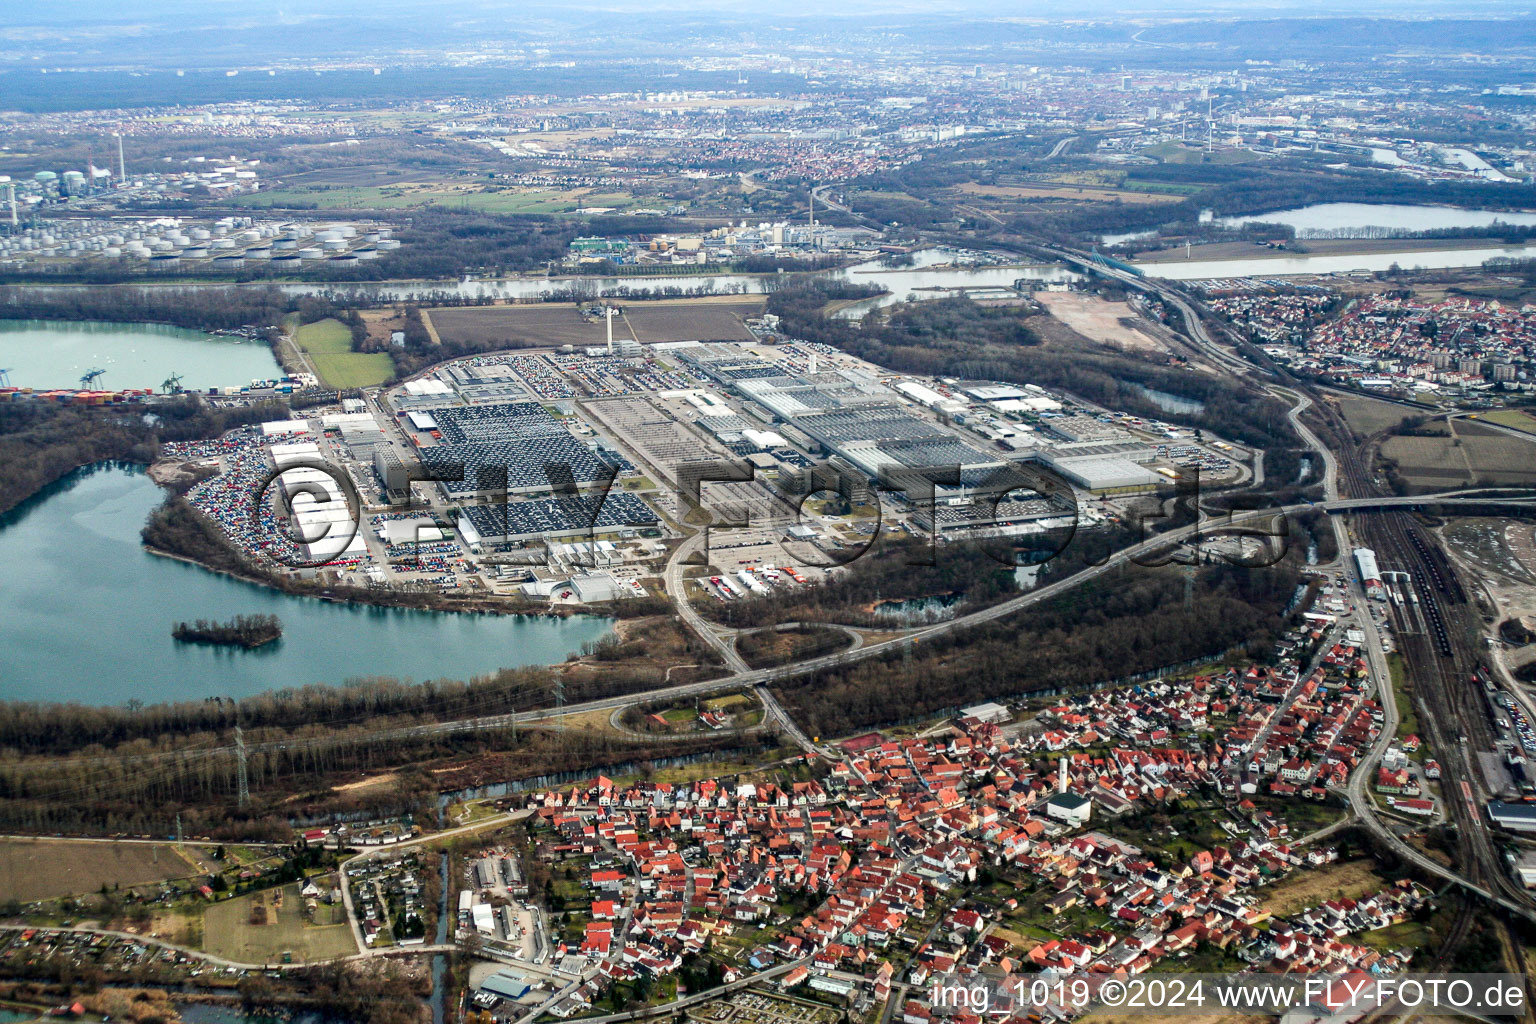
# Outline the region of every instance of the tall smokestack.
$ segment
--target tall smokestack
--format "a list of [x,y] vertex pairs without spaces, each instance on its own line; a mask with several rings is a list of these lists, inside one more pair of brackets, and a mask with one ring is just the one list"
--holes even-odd
[[609,357],[614,354],[614,349],[612,321],[614,311],[612,307],[605,307],[605,319],[607,327],[607,348]]
[[1068,760],[1065,756],[1058,761],[1058,794],[1067,794],[1069,781]]
[[7,183],[9,213],[11,226],[14,232],[19,226],[19,222],[16,198],[15,183]]
[[818,362],[817,353],[813,351],[810,355],[809,359],[808,374],[814,376],[817,372]]
[[813,234],[815,229],[814,204],[814,187],[810,190],[809,203],[809,229]]
[[121,133],[115,133],[117,139],[119,160],[119,185],[126,184],[126,175],[124,154],[123,147],[123,138]]

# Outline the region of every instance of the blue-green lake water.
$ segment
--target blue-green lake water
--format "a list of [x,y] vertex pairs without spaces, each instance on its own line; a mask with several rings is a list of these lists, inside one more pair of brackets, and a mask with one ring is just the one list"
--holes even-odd
[[[416,680],[462,679],[508,667],[556,663],[609,632],[609,619],[478,615],[371,608],[292,596],[149,553],[140,544],[139,530],[164,493],[139,468],[103,465],[81,470],[0,520],[0,699],[120,705],[132,699],[150,703],[253,694],[269,690],[379,676]],[[285,636],[275,645],[250,651],[175,643],[170,634],[174,621],[202,618],[220,620],[254,612],[279,615]]]

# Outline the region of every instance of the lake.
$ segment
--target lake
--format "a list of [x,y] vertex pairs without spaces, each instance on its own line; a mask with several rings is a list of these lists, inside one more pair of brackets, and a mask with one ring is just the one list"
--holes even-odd
[[282,373],[267,344],[232,336],[214,335],[165,325],[27,320],[0,320],[0,367],[8,369],[12,385],[42,389],[78,387],[80,376],[93,367],[106,370],[94,386],[102,390],[157,388],[173,374],[182,375],[182,386],[188,389],[244,385],[255,379],[269,379]]
[[1500,212],[1444,206],[1352,203],[1325,203],[1284,210],[1219,219],[1223,226],[1237,227],[1244,223],[1256,221],[1285,224],[1295,228],[1298,238],[1317,237],[1379,237],[1385,232],[1398,232],[1489,227],[1496,223],[1524,226],[1536,225],[1536,212]]
[[1216,260],[1177,261],[1135,264],[1148,276],[1170,280],[1191,280],[1268,277],[1386,271],[1395,264],[1405,270],[1476,267],[1493,258],[1536,259],[1536,245],[1521,246],[1444,249],[1418,251],[1260,257]]
[[1179,414],[1196,414],[1204,411],[1206,404],[1197,400],[1140,385],[1132,385],[1135,389],[1147,397],[1155,405],[1164,412]]
[[[199,699],[211,695],[241,696],[313,683],[332,684],[372,676],[463,679],[500,668],[556,663],[610,632],[607,618],[478,615],[383,609],[292,596],[149,553],[140,544],[139,529],[164,494],[139,468],[101,465],[76,472],[0,521],[0,700],[76,701],[87,705],[120,705],[134,697],[146,703]],[[254,612],[279,615],[285,628],[279,643],[251,651],[178,644],[169,636],[173,622],[201,618],[222,620]]]

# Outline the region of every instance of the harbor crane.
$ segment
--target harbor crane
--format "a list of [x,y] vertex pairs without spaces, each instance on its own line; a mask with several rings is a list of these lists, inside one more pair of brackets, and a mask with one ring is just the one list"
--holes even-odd
[[80,380],[80,384],[83,389],[90,389],[107,371],[101,368],[91,368],[81,375]]
[[8,368],[0,368],[0,386],[11,386],[10,376],[9,378],[10,369]]
[[161,385],[163,392],[168,395],[180,394],[184,390],[180,383],[183,379],[181,374],[171,373]]

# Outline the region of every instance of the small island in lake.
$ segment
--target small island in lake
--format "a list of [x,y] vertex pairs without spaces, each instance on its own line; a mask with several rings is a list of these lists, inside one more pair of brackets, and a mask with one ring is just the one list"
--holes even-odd
[[223,623],[200,619],[195,622],[178,622],[172,629],[172,637],[179,642],[240,647],[244,649],[253,649],[276,641],[282,637],[282,625],[277,616],[268,614],[239,615],[228,622]]

